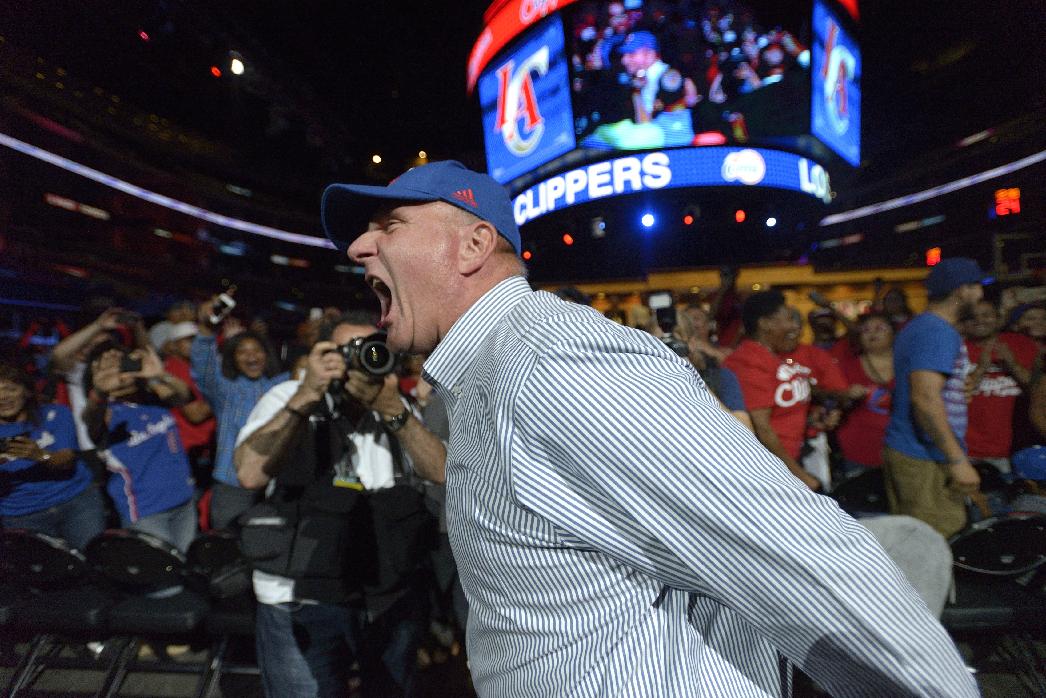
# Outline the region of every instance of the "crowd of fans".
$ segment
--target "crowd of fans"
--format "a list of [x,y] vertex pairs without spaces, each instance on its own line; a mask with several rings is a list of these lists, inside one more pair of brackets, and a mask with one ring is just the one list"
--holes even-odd
[[[273,495],[273,445],[266,439],[304,418],[316,424],[316,403],[361,417],[330,398],[329,385],[345,378],[345,358],[329,363],[336,347],[375,328],[360,312],[347,316],[332,308],[301,323],[295,338],[282,340],[277,350],[265,327],[235,316],[213,317],[217,307],[211,303],[177,303],[149,325],[136,313],[110,306],[56,344],[44,362],[19,352],[19,347],[5,347],[0,360],[0,520],[5,528],[23,528],[53,536],[80,550],[105,528],[120,527],[149,534],[184,552],[200,530],[240,528],[257,502]],[[693,364],[713,393],[809,488],[825,492],[865,473],[879,471],[902,376],[895,369],[895,340],[919,320],[901,289],[878,286],[868,312],[849,318],[814,293],[818,308],[807,316],[814,343],[800,343],[803,318],[777,289],[741,296],[735,287],[736,270],[723,269],[723,285],[711,295],[677,299],[673,312],[632,312],[617,318],[656,334]],[[1046,437],[1046,380],[1043,375],[1046,310],[1034,289],[1016,287],[964,299],[955,326],[962,331],[962,388],[968,416],[965,445],[970,462],[1012,480],[1011,456]],[[424,438],[450,439],[446,414],[420,375],[422,357],[402,358],[395,374],[349,391],[389,429],[384,441],[374,426],[353,425],[352,472],[334,463],[334,489],[364,490],[394,485],[401,477],[399,440],[410,462],[433,482],[422,488],[429,499],[432,556],[411,562],[410,573],[424,566],[430,588],[410,599],[412,640],[391,685],[407,683],[428,617],[416,611],[433,599],[439,636],[453,638],[455,625],[464,626],[464,606],[441,518],[441,477],[423,469],[429,446],[408,436],[390,437],[411,418],[428,423]],[[373,586],[361,596],[361,626],[372,624],[401,597]],[[293,601],[280,575],[254,573],[259,600],[274,607]],[[1005,512],[1006,502],[982,500],[984,515]],[[931,515],[926,520],[946,536],[958,531],[966,521],[944,527]],[[979,476],[974,474],[963,493],[977,500]],[[359,467],[360,459],[377,458],[386,470]],[[1020,500],[1028,508],[1041,507],[1045,499],[1033,496]],[[575,292],[563,294],[578,303],[586,300]]]
[[[575,11],[572,42],[573,90],[585,115],[579,123],[579,134],[589,146],[613,144],[631,147],[655,137],[653,129],[635,125],[652,124],[661,128],[662,145],[689,145],[697,133],[719,131],[742,143],[748,136],[746,120],[757,116],[757,129],[762,130],[762,112],[781,115],[781,99],[772,97],[767,101],[740,99],[786,79],[793,72],[802,73],[809,68],[810,53],[793,31],[778,25],[764,25],[744,3],[719,1],[703,3],[677,2],[612,2],[606,5],[584,4]],[[614,91],[625,93],[634,89],[634,97],[621,99],[623,114],[608,101]]]
[[[780,290],[759,291],[742,298],[734,287],[735,270],[723,269],[723,286],[710,295],[680,299],[675,321],[669,324],[657,321],[664,316],[631,311],[619,319],[661,336],[686,343],[686,355],[730,412],[741,414],[767,449],[775,453],[803,483],[818,491],[827,491],[869,471],[881,472],[887,430],[896,407],[897,381],[910,378],[895,375],[895,339],[916,318],[903,289],[876,284],[875,296],[865,312],[850,318],[817,292],[810,294],[817,307],[808,314],[810,345],[799,342],[803,327],[799,311],[789,305]],[[957,434],[971,465],[982,474],[987,484],[1014,480],[1010,459],[1014,454],[1046,440],[1046,379],[1043,378],[1046,312],[1039,288],[984,286],[984,297],[959,302],[955,328],[962,335],[962,402],[965,402],[966,434]],[[973,508],[965,507],[959,524],[938,529],[946,536],[956,533],[966,522],[967,508],[975,517],[1008,512],[1007,502],[973,492]],[[1022,498],[1025,507],[1037,500]],[[959,284],[948,293],[973,284]]]

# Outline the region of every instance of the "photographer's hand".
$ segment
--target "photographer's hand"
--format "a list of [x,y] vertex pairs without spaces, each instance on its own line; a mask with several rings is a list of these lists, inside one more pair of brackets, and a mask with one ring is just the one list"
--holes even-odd
[[372,377],[360,371],[350,370],[347,374],[347,380],[345,386],[347,392],[369,408],[378,412],[384,417],[389,418],[402,414],[404,408],[403,402],[398,389],[398,377],[394,374],[386,375],[383,379]]
[[320,341],[315,344],[309,354],[306,365],[306,372],[298,391],[291,399],[290,406],[297,409],[310,405],[320,400],[332,381],[343,377],[346,369],[344,358],[336,350],[338,345],[329,341]]

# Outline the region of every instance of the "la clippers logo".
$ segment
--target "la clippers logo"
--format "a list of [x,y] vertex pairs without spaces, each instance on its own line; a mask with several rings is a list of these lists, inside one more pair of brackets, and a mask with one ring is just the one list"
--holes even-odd
[[[544,46],[520,63],[517,70],[514,60],[510,60],[497,71],[499,86],[495,130],[500,133],[507,149],[517,156],[522,157],[533,151],[540,141],[544,131],[544,120],[539,110],[532,75],[544,76],[549,71],[549,48]],[[522,120],[522,132],[519,128]]]
[[823,89],[828,119],[835,132],[841,135],[848,131],[850,120],[847,92],[848,84],[856,71],[856,59],[848,48],[836,45],[839,27],[833,20],[828,19],[825,46],[825,60],[822,72]]

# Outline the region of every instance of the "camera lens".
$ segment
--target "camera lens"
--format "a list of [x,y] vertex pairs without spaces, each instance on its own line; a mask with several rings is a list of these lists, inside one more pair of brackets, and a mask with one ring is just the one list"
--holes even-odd
[[384,335],[373,335],[366,339],[360,347],[359,356],[359,362],[364,370],[374,375],[384,375],[393,371],[396,363],[396,357],[384,342]]

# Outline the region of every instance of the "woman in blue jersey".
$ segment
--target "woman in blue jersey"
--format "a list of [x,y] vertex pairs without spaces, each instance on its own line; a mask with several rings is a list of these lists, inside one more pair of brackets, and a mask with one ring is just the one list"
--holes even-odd
[[281,372],[277,356],[264,337],[250,330],[231,336],[227,333],[222,350],[218,351],[214,325],[208,320],[210,304],[203,304],[198,318],[200,331],[194,339],[190,355],[192,374],[201,392],[210,404],[217,419],[217,435],[211,506],[211,526],[216,529],[226,528],[254,503],[258,493],[240,487],[233,461],[236,438],[252,409],[270,388],[289,379],[288,372]]
[[21,370],[7,363],[0,363],[0,522],[3,528],[23,528],[63,539],[72,547],[80,549],[104,529],[104,507],[100,492],[93,484],[91,472],[79,456],[75,423],[69,408],[55,404],[40,404],[32,380]]
[[128,353],[119,348],[104,346],[92,352],[83,383],[90,388],[84,415],[92,440],[103,449],[101,454],[111,474],[107,488],[124,528],[143,531],[161,538],[184,552],[196,535],[196,510],[193,500],[194,489],[189,463],[169,408],[191,400],[191,393],[185,383],[164,371],[162,361],[151,348]]

